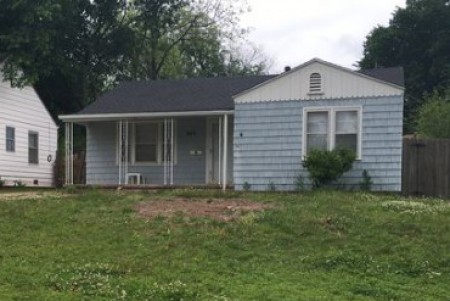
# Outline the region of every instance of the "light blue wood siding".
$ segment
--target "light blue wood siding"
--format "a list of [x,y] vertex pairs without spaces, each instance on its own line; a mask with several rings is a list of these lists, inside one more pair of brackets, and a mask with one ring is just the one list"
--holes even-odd
[[[176,144],[177,150],[177,161],[174,167],[174,184],[205,184],[205,180],[206,168],[205,164],[206,130],[206,118],[199,118],[180,118],[176,119],[176,128],[177,138]],[[103,123],[91,123],[86,126],[87,130],[87,153],[86,164],[87,184],[118,184],[118,166],[116,162],[116,122]],[[141,166],[137,166],[129,165],[129,173],[135,172],[140,173],[145,177],[147,184],[163,184],[163,165]],[[190,150],[202,150],[202,155],[197,156],[190,155]],[[195,135],[191,134],[195,131]]]
[[244,103],[236,103],[235,112],[234,151],[234,181],[236,190],[241,190],[245,182],[251,185],[251,190],[266,190],[271,183],[275,184],[278,190],[294,190],[296,178],[300,175],[308,185],[308,173],[302,166],[303,108],[308,107],[362,106],[362,153],[361,160],[354,163],[353,169],[344,175],[339,182],[349,189],[357,189],[364,169],[368,170],[373,182],[372,190],[381,191],[401,191],[401,165],[402,153],[403,99],[400,95],[391,97],[380,97],[361,99],[325,100],[315,101],[287,101]]

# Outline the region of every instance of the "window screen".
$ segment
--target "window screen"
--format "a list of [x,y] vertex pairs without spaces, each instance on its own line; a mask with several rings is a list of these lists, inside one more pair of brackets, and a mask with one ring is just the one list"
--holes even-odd
[[307,150],[316,149],[326,150],[328,147],[328,111],[322,112],[308,112],[307,117],[307,133],[306,131],[307,139]]
[[357,153],[358,133],[359,124],[358,123],[358,115],[356,111],[336,111],[335,144],[335,148],[346,148],[351,150]]

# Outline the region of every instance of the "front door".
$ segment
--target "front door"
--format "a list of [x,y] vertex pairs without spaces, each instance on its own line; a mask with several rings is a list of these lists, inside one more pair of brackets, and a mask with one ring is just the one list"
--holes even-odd
[[221,146],[220,142],[221,138],[221,130],[220,125],[219,118],[209,118],[207,122],[207,138],[206,136],[207,144],[207,149],[206,164],[207,172],[207,184],[216,184],[220,183],[221,161],[220,162],[221,154]]

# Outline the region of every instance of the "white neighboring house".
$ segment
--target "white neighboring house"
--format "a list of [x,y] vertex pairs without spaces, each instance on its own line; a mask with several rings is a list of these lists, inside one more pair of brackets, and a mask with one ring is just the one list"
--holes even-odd
[[20,182],[28,186],[52,186],[53,180],[53,164],[55,160],[57,147],[57,126],[41,100],[35,91],[32,87],[26,87],[21,89],[12,87],[8,81],[4,81],[0,73],[0,179],[5,182],[5,185],[14,185]]

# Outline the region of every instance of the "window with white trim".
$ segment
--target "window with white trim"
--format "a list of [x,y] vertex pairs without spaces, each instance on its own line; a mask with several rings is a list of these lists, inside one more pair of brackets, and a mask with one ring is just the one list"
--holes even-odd
[[[140,122],[130,123],[128,137],[128,161],[132,164],[162,164],[164,160],[163,155],[164,124],[163,121],[153,121],[151,122]],[[177,157],[176,146],[176,139],[177,135],[176,126],[176,122],[174,122],[174,156],[175,162]],[[117,162],[119,162],[119,150],[120,144],[119,139],[119,129],[117,135],[117,146],[116,150],[117,158]]]
[[134,162],[139,163],[154,163],[158,162],[158,151],[160,142],[159,131],[159,123],[138,123],[134,125]]
[[313,94],[316,93],[322,93],[322,78],[320,73],[312,73],[310,76],[310,83],[309,92]]
[[6,151],[9,152],[15,152],[15,128],[7,126],[6,129]]
[[34,132],[29,132],[28,137],[28,162],[31,164],[38,164],[39,162],[39,138],[38,133]]
[[304,147],[303,154],[305,157],[310,149],[329,150],[340,148],[346,148],[354,151],[359,160],[361,156],[361,108],[350,108],[334,107],[332,108],[306,108],[304,112]]

